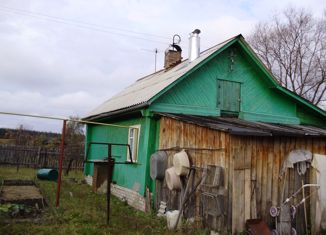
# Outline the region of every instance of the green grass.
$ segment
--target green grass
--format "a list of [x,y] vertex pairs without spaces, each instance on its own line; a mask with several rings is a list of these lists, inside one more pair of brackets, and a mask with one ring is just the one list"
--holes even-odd
[[[9,223],[5,224],[0,222],[0,234],[50,234],[88,234],[86,235],[97,234],[173,234],[173,233],[166,228],[166,221],[155,216],[156,215],[141,212],[136,210],[122,202],[113,196],[111,198],[111,211],[110,224],[106,225],[106,198],[104,194],[99,194],[93,193],[90,186],[71,182],[68,178],[75,178],[81,180],[83,177],[81,172],[70,172],[68,177],[63,176],[60,203],[60,208],[55,208],[56,182],[36,180],[36,169],[31,169],[21,168],[17,174],[15,167],[0,167],[0,179],[34,179],[41,189],[45,197],[50,205],[43,213],[39,223]],[[202,234],[206,231],[196,229],[195,227],[184,226],[181,230],[174,233],[177,234]]]

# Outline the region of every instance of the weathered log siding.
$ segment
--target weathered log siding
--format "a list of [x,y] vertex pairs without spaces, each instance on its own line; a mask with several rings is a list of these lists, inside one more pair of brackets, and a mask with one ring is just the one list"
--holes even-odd
[[[203,167],[206,165],[215,165],[222,166],[225,170],[225,185],[226,193],[225,198],[226,218],[226,229],[236,234],[244,230],[245,220],[251,218],[262,218],[272,225],[273,221],[269,214],[269,208],[273,205],[280,205],[284,180],[279,180],[279,173],[283,161],[286,155],[292,150],[300,148],[308,150],[314,153],[326,154],[326,139],[307,137],[303,138],[295,137],[266,137],[234,136],[222,131],[218,131],[179,121],[166,117],[162,117],[160,122],[160,149],[170,148],[177,146],[181,147],[222,149],[219,151],[189,151],[188,153],[193,164],[198,167]],[[289,195],[301,186],[301,180],[295,171],[292,168],[288,173],[285,180],[285,196]],[[196,212],[196,216],[200,216],[199,203],[200,205],[200,194],[197,194],[195,202]],[[175,152],[169,150],[169,165],[172,165],[172,157]],[[297,222],[300,231],[300,224],[303,224],[303,220],[298,217]],[[309,174],[306,173],[305,182],[309,182]],[[197,171],[196,177],[201,176],[201,171]],[[164,194],[170,194],[166,190]],[[168,199],[169,195],[163,195]]]

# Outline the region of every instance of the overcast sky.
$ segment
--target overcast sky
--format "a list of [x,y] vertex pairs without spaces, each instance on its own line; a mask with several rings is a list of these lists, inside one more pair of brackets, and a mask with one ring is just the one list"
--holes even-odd
[[[194,1],[184,0],[169,1],[113,0],[95,0],[89,1],[72,0],[0,0],[0,111],[66,117],[72,115],[84,116],[98,105],[137,79],[154,71],[154,49],[159,49],[157,68],[162,68],[164,51],[172,41],[172,36],[177,33],[182,37],[183,58],[187,57],[188,34],[196,28],[201,29],[201,50],[207,48],[237,34],[249,35],[257,22],[267,20],[278,11],[290,6],[307,8],[316,16],[320,16],[326,5],[326,0],[257,0],[253,1],[239,0]],[[34,130],[60,131],[62,123],[55,121],[47,121],[0,115],[0,127],[16,128],[20,123]]]

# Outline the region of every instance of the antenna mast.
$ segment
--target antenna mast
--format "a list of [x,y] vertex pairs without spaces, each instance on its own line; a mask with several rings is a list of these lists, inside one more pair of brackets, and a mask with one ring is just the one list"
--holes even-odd
[[157,58],[158,50],[156,47],[154,51],[155,53],[155,73],[157,70]]

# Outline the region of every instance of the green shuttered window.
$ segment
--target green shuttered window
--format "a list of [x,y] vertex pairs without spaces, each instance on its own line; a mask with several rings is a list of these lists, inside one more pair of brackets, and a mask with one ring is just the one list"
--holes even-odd
[[217,104],[220,109],[222,112],[238,114],[240,110],[241,87],[241,83],[232,81],[220,80],[217,81],[218,91],[218,96]]

